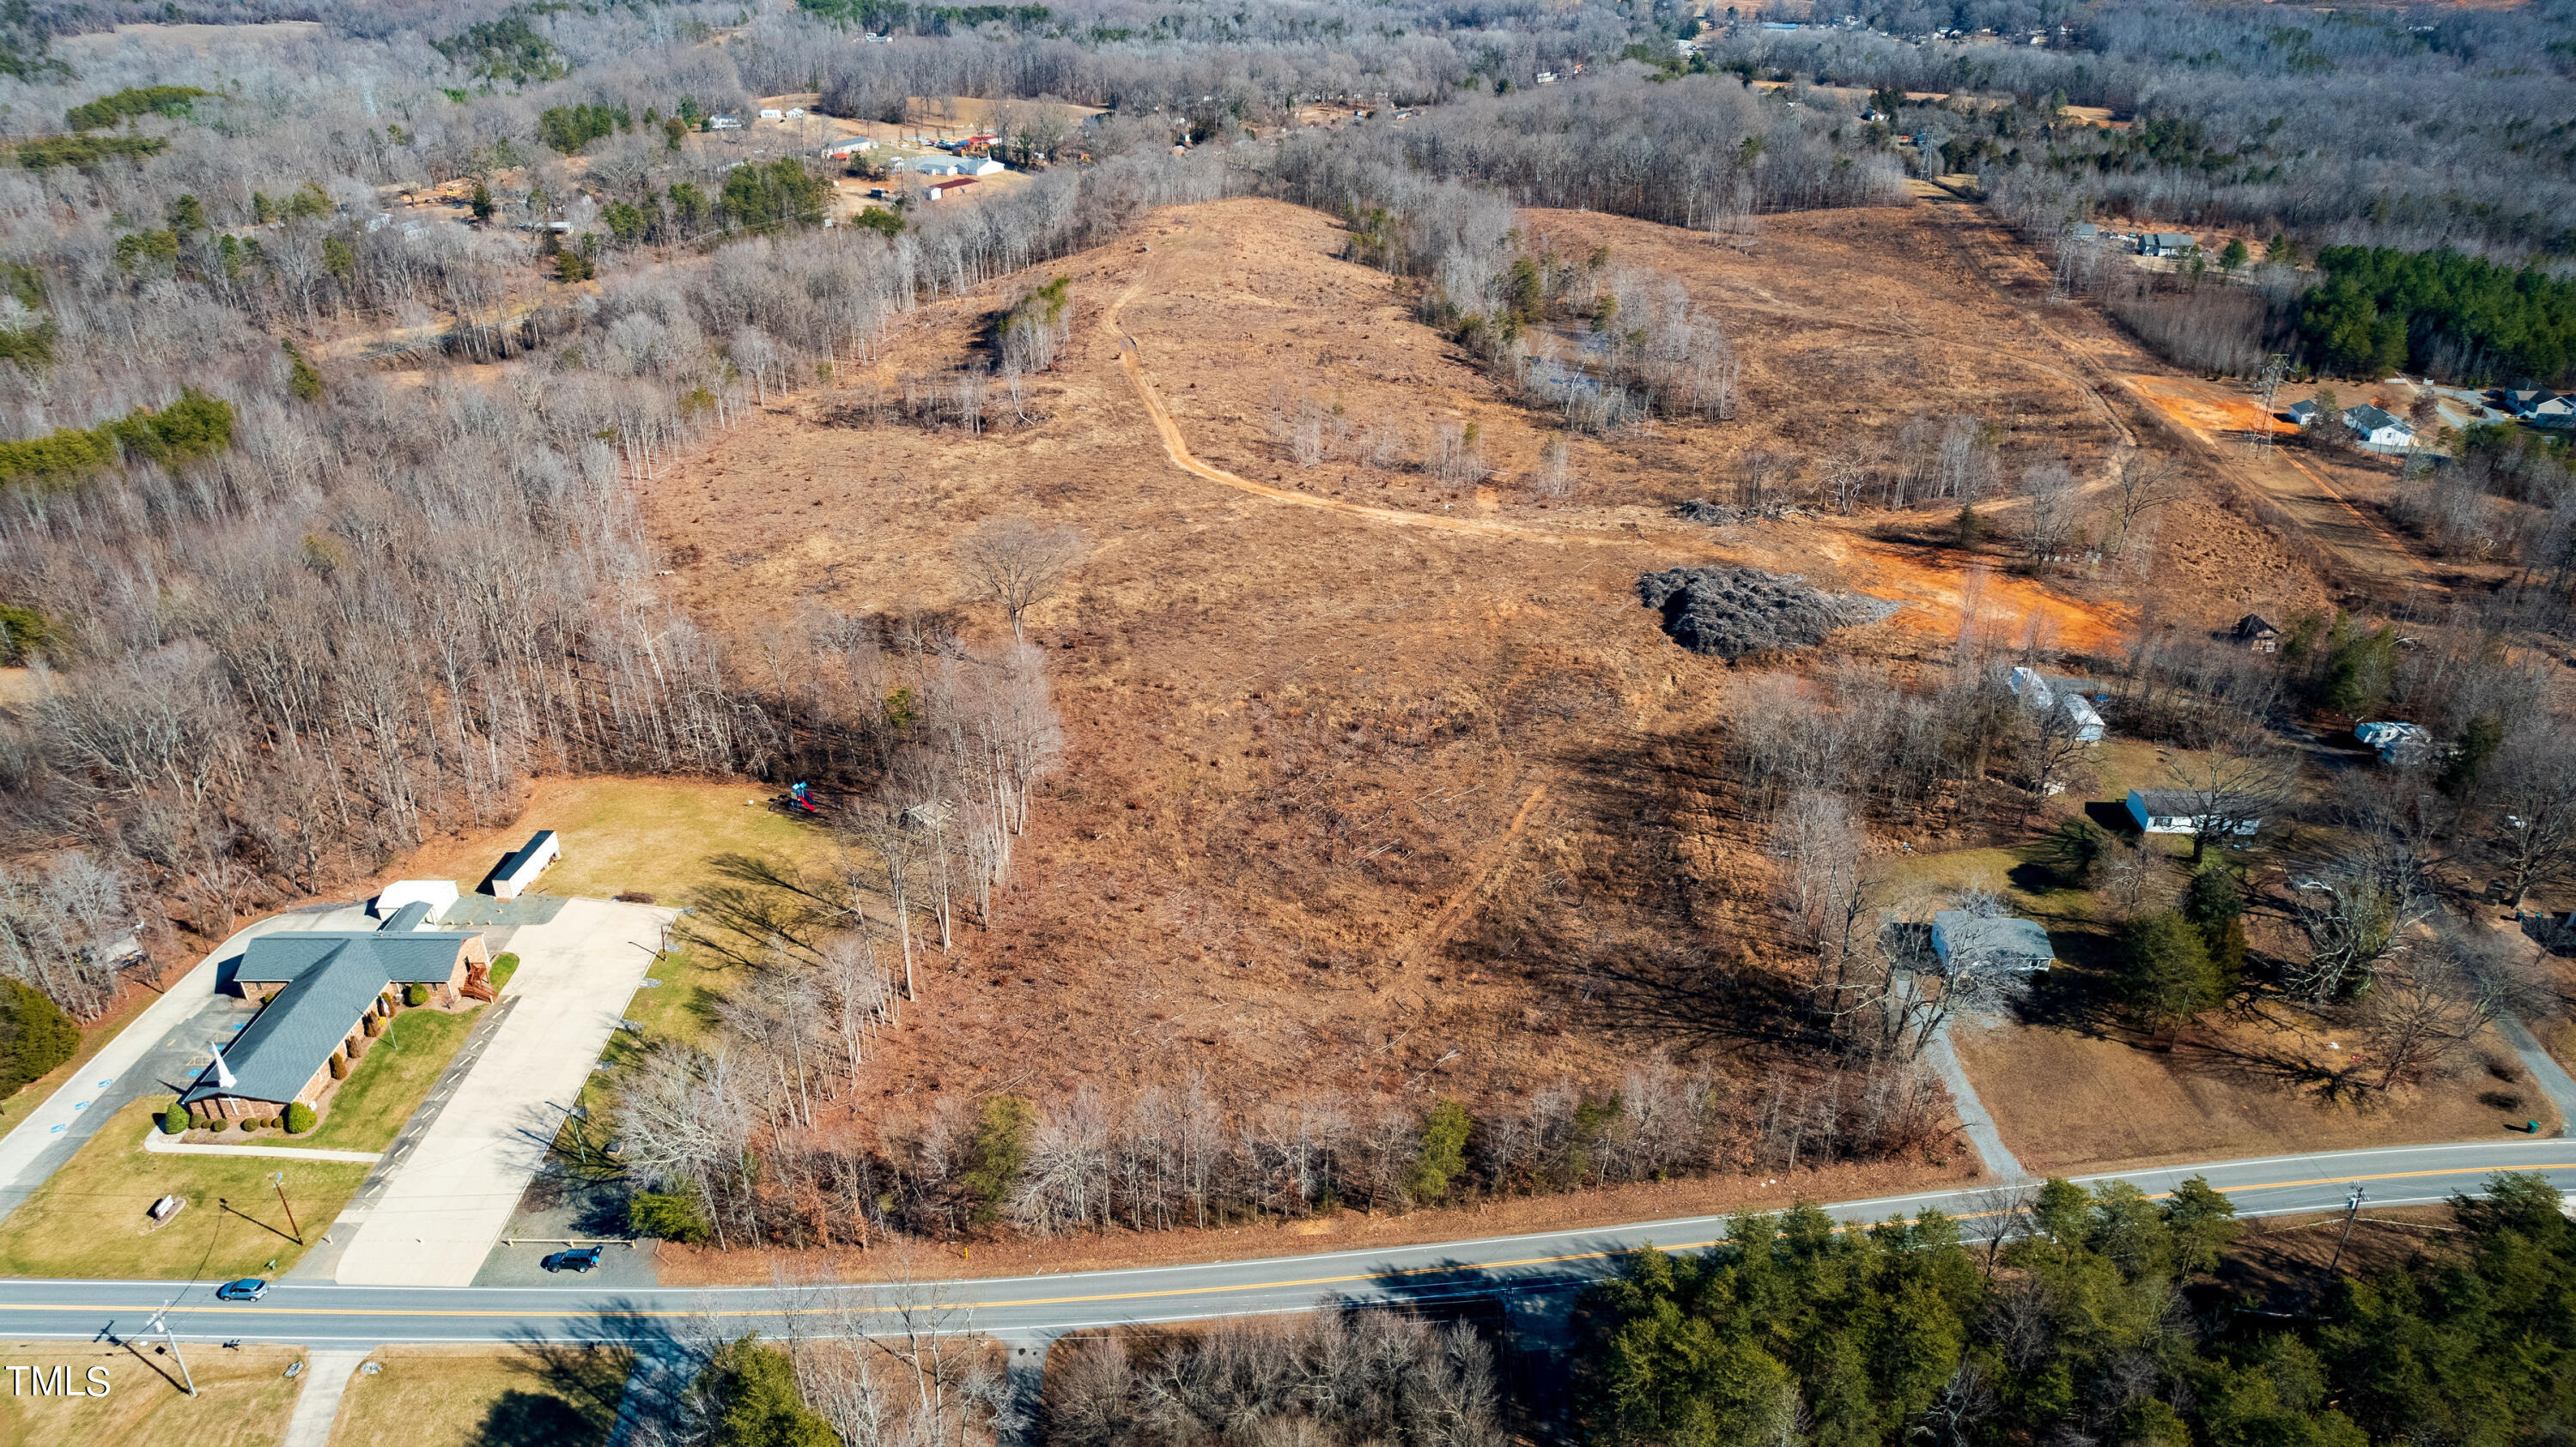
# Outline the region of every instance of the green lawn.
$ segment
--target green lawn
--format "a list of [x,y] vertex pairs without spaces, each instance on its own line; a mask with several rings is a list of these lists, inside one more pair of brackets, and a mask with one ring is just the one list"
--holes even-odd
[[481,1006],[458,1015],[425,1008],[400,1011],[339,1086],[319,1127],[305,1136],[277,1138],[277,1144],[318,1149],[381,1151],[392,1142],[481,1018]]
[[[125,1106],[0,1227],[0,1274],[27,1276],[150,1277],[204,1280],[283,1272],[302,1256],[269,1175],[282,1169],[286,1195],[307,1242],[318,1241],[369,1171],[365,1164],[146,1154],[141,1143],[161,1100],[145,1099]],[[190,1203],[166,1226],[150,1231],[147,1210],[164,1193],[180,1194]],[[217,1205],[227,1198],[239,1214]]]
[[693,890],[714,880],[706,861],[722,853],[749,853],[816,868],[836,851],[829,831],[815,822],[790,817],[765,802],[777,789],[757,782],[711,783],[693,780],[600,777],[546,782],[538,787],[526,811],[511,826],[433,842],[404,862],[397,871],[404,878],[453,878],[470,890],[505,852],[518,846],[538,827],[556,830],[563,855],[543,873],[535,889],[547,895],[605,897],[624,892],[646,892],[665,904],[684,904]]

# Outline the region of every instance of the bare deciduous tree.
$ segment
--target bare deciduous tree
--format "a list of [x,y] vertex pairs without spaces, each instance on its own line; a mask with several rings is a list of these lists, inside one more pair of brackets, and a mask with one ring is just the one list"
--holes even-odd
[[1052,596],[1084,556],[1083,537],[1069,526],[1046,526],[1024,516],[1011,515],[983,524],[958,545],[958,558],[969,580],[1006,611],[1016,641],[1024,641],[1023,620],[1028,610]]

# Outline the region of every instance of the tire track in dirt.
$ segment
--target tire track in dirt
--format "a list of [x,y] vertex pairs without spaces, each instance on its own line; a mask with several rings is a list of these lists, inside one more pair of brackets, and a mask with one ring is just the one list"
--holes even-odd
[[1394,959],[1400,966],[1409,966],[1443,949],[1472,913],[1472,907],[1515,854],[1515,847],[1548,794],[1544,781],[1530,789],[1503,834],[1485,852],[1485,858],[1469,880],[1449,898],[1427,926],[1395,954]]
[[1253,481],[1198,459],[1142,369],[1140,344],[1118,324],[1119,312],[1142,290],[1146,279],[1140,276],[1105,312],[1102,324],[1119,343],[1119,364],[1149,416],[1172,463],[1192,475],[1265,498],[1382,523],[1493,537],[1603,546],[1684,546],[1700,552],[1712,551],[1706,543],[1666,533],[1629,537],[1531,527],[1491,520],[1447,516],[1353,503]]

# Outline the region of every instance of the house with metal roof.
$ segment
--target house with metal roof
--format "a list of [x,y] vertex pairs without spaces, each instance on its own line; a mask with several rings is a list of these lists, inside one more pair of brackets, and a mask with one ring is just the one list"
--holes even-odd
[[2200,834],[2202,821],[2208,821],[2211,834],[2254,835],[2262,825],[2259,806],[2250,798],[2227,794],[2211,794],[2192,790],[2132,789],[2127,796],[2127,810],[2142,832],[2150,834]]
[[414,900],[374,931],[284,932],[253,937],[232,976],[233,987],[264,1007],[180,1097],[180,1104],[196,1124],[279,1115],[293,1102],[318,1107],[331,1087],[330,1061],[345,1050],[354,1059],[365,1018],[372,1012],[391,1012],[390,992],[405,985],[425,985],[435,1003],[452,1008],[468,996],[491,998],[488,951],[482,934],[423,929],[429,904]]

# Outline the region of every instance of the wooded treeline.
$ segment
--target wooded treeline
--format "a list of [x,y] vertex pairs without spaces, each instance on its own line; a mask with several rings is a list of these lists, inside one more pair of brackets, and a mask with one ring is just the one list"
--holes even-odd
[[2355,1278],[2336,1275],[2297,1310],[2243,1309],[2209,1277],[2239,1230],[2230,1203],[2195,1178],[2158,1203],[2125,1181],[2086,1189],[2059,1179],[2005,1198],[1977,1227],[1990,1244],[1963,1243],[1958,1222],[1933,1214],[1844,1231],[1816,1208],[1735,1218],[1724,1247],[1692,1256],[1645,1252],[1587,1300],[1578,1362],[1587,1428],[1611,1442],[2021,1443],[2067,1439],[2168,1444],[2259,1441],[2333,1447],[2392,1441],[2510,1442],[2541,1434],[2567,1410],[2566,1356],[2575,1346],[2563,1300],[2576,1275],[2576,1230],[2559,1212],[2559,1193],[2535,1176],[2496,1175],[2480,1197],[2454,1196],[2457,1233],[2431,1237],[2411,1260]]

